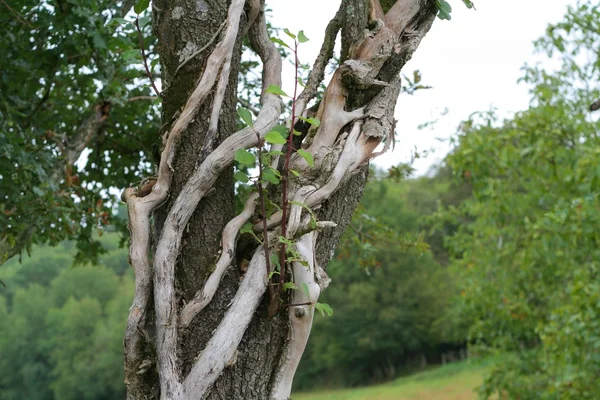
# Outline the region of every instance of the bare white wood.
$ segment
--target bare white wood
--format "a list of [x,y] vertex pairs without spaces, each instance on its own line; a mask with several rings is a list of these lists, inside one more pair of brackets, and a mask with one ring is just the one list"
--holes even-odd
[[204,349],[198,357],[192,369],[184,381],[185,400],[194,400],[201,399],[210,389],[228,363],[234,358],[239,344],[267,288],[267,279],[265,271],[266,265],[263,247],[259,246],[255,251],[241,284],[228,311]]

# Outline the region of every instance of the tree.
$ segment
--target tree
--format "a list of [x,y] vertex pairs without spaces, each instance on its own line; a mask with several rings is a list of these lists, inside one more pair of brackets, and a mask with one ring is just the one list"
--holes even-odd
[[[388,147],[393,139],[395,101],[400,92],[400,70],[416,49],[437,15],[448,20],[450,7],[444,0],[408,0],[388,1],[344,0],[327,28],[325,41],[300,94],[291,96],[291,113],[286,124],[278,127],[282,106],[280,51],[269,37],[263,2],[238,0],[212,2],[154,1],[151,8],[156,44],[149,38],[149,1],[141,0],[134,7],[135,23],[122,19],[132,7],[128,0],[114,6],[111,2],[59,1],[52,5],[22,0],[4,5],[3,24],[11,29],[3,49],[9,71],[14,69],[27,85],[16,86],[9,75],[2,73],[3,150],[11,159],[2,163],[2,190],[9,202],[3,206],[2,262],[35,243],[54,243],[66,237],[78,239],[79,261],[96,258],[102,250],[93,232],[109,224],[109,187],[124,187],[152,173],[151,144],[162,140],[156,177],[124,190],[122,198],[127,203],[131,236],[130,261],[136,276],[136,288],[125,334],[125,379],[129,399],[255,398],[288,399],[293,376],[308,337],[314,312],[319,294],[329,281],[324,271],[362,193],[371,159],[382,140]],[[245,40],[262,61],[261,103],[255,119],[244,109],[236,110],[241,51]],[[238,179],[249,179],[242,171],[255,164],[260,177],[252,179],[258,189],[246,199],[241,213],[235,217],[234,196],[240,185],[233,180],[233,161],[238,162]],[[148,102],[156,88],[140,86],[141,69],[152,79],[155,56],[160,56],[161,124],[156,118],[157,107]],[[328,86],[313,108],[308,105],[316,98],[339,33],[341,37],[341,58]],[[307,38],[300,32],[277,42],[293,52]],[[86,169],[75,174],[73,165],[85,148],[91,151]],[[237,129],[240,118],[247,126]]]
[[[140,58],[138,34],[132,24],[115,29],[107,20],[126,15],[134,2],[127,1],[116,4],[111,1],[57,1],[54,5],[44,1],[16,0],[1,3],[0,23],[4,40],[0,44],[3,56],[0,62],[0,190],[3,197],[0,203],[0,264],[12,257],[30,251],[32,244],[56,244],[65,238],[77,239],[77,262],[95,261],[102,248],[94,234],[116,220],[110,217],[112,196],[106,190],[110,187],[123,187],[152,173],[151,145],[156,139],[159,117],[156,107],[152,106],[152,91],[139,81],[141,65],[131,63]],[[74,164],[85,151],[88,160],[84,169],[78,169]],[[144,34],[149,36],[150,26],[146,19],[139,24]],[[155,40],[143,39],[146,49]]]
[[[89,266],[70,268],[73,259],[68,253],[73,244],[63,242],[61,246],[36,248],[34,256],[24,261],[20,266],[16,259],[9,261],[0,271],[7,290],[0,291],[0,316],[3,322],[0,328],[0,400],[37,399],[41,400],[64,399],[92,399],[96,400],[124,398],[122,336],[134,287],[132,271],[127,270],[123,277],[116,274],[123,272],[122,264],[112,270],[101,266]],[[114,250],[110,256],[101,255],[100,264],[112,264],[110,259],[120,256],[121,263],[126,265],[126,249],[116,249],[111,245],[118,240],[117,234],[111,233],[102,238],[103,245]]]
[[547,35],[536,43],[537,48],[560,58],[560,67],[555,70],[544,70],[538,66],[526,68],[524,80],[533,86],[531,107],[504,121],[498,121],[493,114],[475,114],[473,119],[464,123],[456,147],[447,159],[455,174],[472,185],[474,195],[447,215],[461,224],[459,231],[450,241],[455,256],[454,267],[462,287],[460,311],[470,326],[470,340],[480,348],[507,351],[513,353],[491,373],[481,391],[483,398],[502,396],[525,399],[596,399],[599,388],[600,359],[596,350],[600,345],[598,314],[600,307],[598,300],[598,236],[600,175],[596,160],[600,143],[598,137],[598,117],[591,106],[600,96],[598,87],[600,59],[597,51],[600,38],[600,14],[596,1],[581,1],[567,12],[565,20],[548,28]]

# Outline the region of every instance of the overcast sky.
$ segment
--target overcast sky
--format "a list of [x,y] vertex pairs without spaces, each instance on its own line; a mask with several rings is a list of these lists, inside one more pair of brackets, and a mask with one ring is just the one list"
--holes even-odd
[[[529,101],[528,88],[523,84],[516,84],[522,74],[521,67],[526,63],[532,64],[544,60],[543,55],[534,54],[532,42],[544,34],[547,24],[561,20],[569,4],[575,4],[575,0],[474,0],[476,11],[466,9],[461,0],[448,0],[453,8],[451,22],[437,19],[411,60],[402,70],[405,75],[411,76],[414,69],[421,70],[424,84],[431,85],[434,89],[420,91],[413,96],[401,95],[395,112],[399,142],[396,146],[396,150],[377,159],[376,164],[385,168],[409,160],[411,152],[415,147],[420,151],[434,149],[434,153],[414,164],[419,174],[426,173],[429,167],[443,157],[448,148],[447,139],[454,134],[459,123],[473,112],[487,110],[494,106],[502,116],[527,108]],[[310,41],[301,47],[301,60],[312,64],[321,44],[325,27],[338,9],[339,0],[267,0],[267,4],[273,11],[271,20],[274,26],[290,29],[293,33],[303,29]],[[419,124],[441,117],[433,130],[418,130]],[[287,76],[293,76],[293,69],[284,70],[284,90]],[[439,115],[447,108],[448,112],[445,117]]]

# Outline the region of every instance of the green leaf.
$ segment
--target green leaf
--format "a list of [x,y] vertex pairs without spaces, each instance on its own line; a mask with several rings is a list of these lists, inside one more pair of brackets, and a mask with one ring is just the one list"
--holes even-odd
[[134,6],[134,12],[138,14],[140,14],[148,8],[150,3],[150,0],[139,0]]
[[278,177],[274,174],[272,170],[265,170],[267,171],[263,171],[262,178],[263,176],[263,182],[268,182],[276,185],[280,183],[280,181]]
[[333,314],[333,309],[328,305],[329,304],[316,302],[315,304],[315,308],[321,313],[321,315],[325,316],[326,313],[328,316],[332,316]]
[[286,282],[287,283],[284,283],[283,288],[284,292],[286,290],[296,290],[297,288],[297,287],[294,282]]
[[240,171],[236,171],[234,174],[234,178],[239,181],[245,183],[246,183],[249,181],[249,177],[244,172]]
[[146,16],[147,17],[142,17],[138,19],[138,24],[140,27],[140,29],[147,25],[150,21],[151,20],[150,17]]
[[276,38],[270,38],[271,41],[287,48],[291,50],[291,49],[285,42],[280,39]]
[[252,228],[253,226],[251,222],[246,222],[240,229],[240,233],[248,233],[253,231]]
[[288,259],[288,262],[296,262],[302,265],[303,266],[308,268],[309,267],[309,263],[305,260],[298,258],[294,258],[292,259]]
[[308,118],[307,122],[308,122],[312,125],[316,127],[319,127],[320,125],[320,120],[316,118]]
[[272,130],[265,135],[265,141],[269,143],[276,144],[285,144],[287,140],[281,135],[278,131]]
[[293,242],[289,239],[285,238],[285,237],[280,235],[279,237],[278,235],[278,241],[279,243],[283,243],[287,245],[293,245]]
[[438,17],[443,20],[450,20],[451,18],[450,14],[452,10],[452,9],[449,3],[445,0],[436,0],[436,4],[438,8],[439,12],[438,13]]
[[155,71],[154,70],[159,63],[160,62],[160,58],[158,57],[154,59],[150,62],[151,70],[151,71]]
[[134,60],[140,60],[142,59],[140,50],[135,49],[131,49],[124,51],[121,55],[123,59],[127,61]]
[[127,19],[117,17],[115,17],[110,20],[110,22],[109,20],[105,26],[110,27],[124,25],[125,25],[131,22],[126,20]]
[[293,39],[296,39],[296,35],[295,35],[292,33],[286,28],[283,29],[283,30],[287,35]]
[[267,85],[269,86],[265,89],[265,93],[269,93],[271,94],[278,95],[282,96],[289,97],[279,86],[275,85],[271,84],[273,85]]
[[106,49],[107,47],[106,41],[104,39],[98,32],[95,32],[93,36],[93,39],[94,47],[98,49]]
[[245,149],[240,149],[235,152],[234,159],[239,163],[243,165],[252,166],[254,166],[255,162],[255,156],[251,153],[249,152]]
[[310,167],[314,167],[314,158],[312,154],[302,149],[298,149],[297,152],[301,157],[303,157]]
[[305,83],[304,85],[303,81],[301,77],[298,77],[297,80],[298,84],[303,87],[305,87]]
[[34,186],[32,189],[33,192],[38,196],[42,196],[44,195],[44,191],[43,191],[38,187]]
[[306,283],[302,283],[302,289],[307,298],[310,300],[310,294],[308,286]]
[[[310,41],[309,40],[305,35],[302,29],[298,33],[298,39],[299,43],[306,43],[304,42]],[[466,0],[462,0],[464,1]]]
[[283,125],[277,125],[270,130],[275,131],[276,131],[280,133],[282,136],[287,137],[289,130],[290,129]]
[[243,107],[239,107],[237,110],[237,113],[244,123],[248,126],[252,126],[253,122],[251,112]]
[[467,8],[471,9],[475,9],[473,2],[469,0],[463,0],[464,5],[465,4]]
[[320,126],[320,120],[316,118],[312,118],[298,117],[302,120],[316,127]]
[[291,169],[288,171],[297,177],[301,176],[299,175],[301,174],[297,171],[293,169]]
[[[271,263],[279,268],[280,267],[279,256],[275,254],[272,254],[270,258]],[[278,273],[277,271],[276,273]]]

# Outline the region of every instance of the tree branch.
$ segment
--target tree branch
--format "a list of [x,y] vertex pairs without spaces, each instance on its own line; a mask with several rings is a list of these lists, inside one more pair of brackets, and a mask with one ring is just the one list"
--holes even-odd
[[136,18],[134,23],[138,34],[138,38],[142,57],[143,64],[148,78],[155,93],[159,97],[161,97],[161,94],[154,82],[154,79],[148,65],[143,42],[143,37],[141,29],[139,25],[139,16]]
[[[299,262],[292,262],[294,281],[297,288],[292,292],[291,305],[288,310],[291,327],[288,340],[279,364],[271,391],[270,400],[288,400],[291,393],[292,383],[297,368],[305,348],[311,331],[314,314],[314,303],[318,300],[321,290],[315,279],[315,268],[314,253],[316,236],[314,231],[302,236],[296,243],[297,250],[309,266],[306,266]],[[308,296],[304,288],[308,289]]]
[[222,372],[226,365],[234,360],[237,349],[267,287],[265,271],[265,260],[263,247],[259,246],[255,251],[242,282],[227,312],[203,351],[202,351],[184,382],[185,400],[203,399]]
[[225,227],[222,234],[222,248],[221,255],[217,261],[215,269],[210,275],[203,288],[196,294],[194,298],[183,307],[180,317],[180,325],[185,328],[190,324],[197,314],[201,312],[211,301],[225,272],[231,263],[234,256],[236,236],[243,224],[247,222],[254,212],[256,207],[256,201],[258,197],[258,193],[253,193],[246,202],[243,211],[229,222]]
[[[56,137],[59,141],[65,164],[62,159],[57,160],[50,175],[50,179],[54,181],[59,182],[65,178],[66,171],[70,170],[74,164],[79,158],[84,150],[98,133],[109,116],[111,105],[107,102],[101,102],[94,107],[93,113],[84,120],[72,137],[68,138],[65,136]],[[0,242],[0,266],[9,259],[19,254],[31,243],[32,238],[38,231],[38,226],[30,226],[19,234],[14,244],[11,245],[5,241]]]

